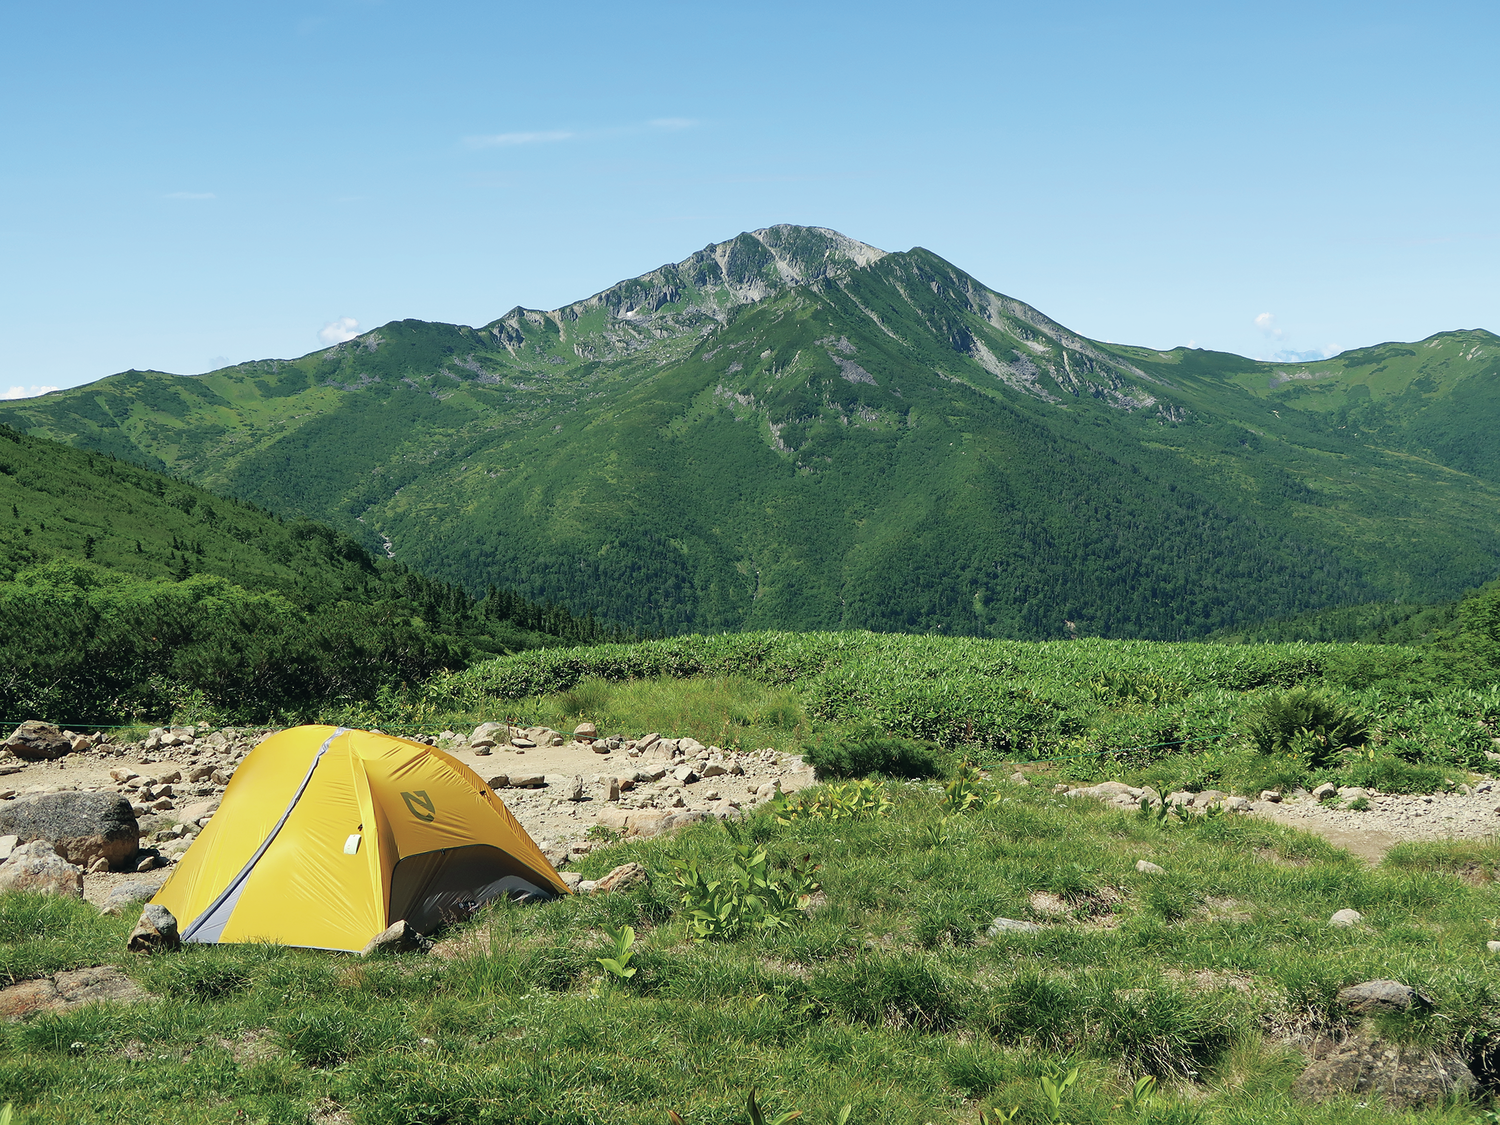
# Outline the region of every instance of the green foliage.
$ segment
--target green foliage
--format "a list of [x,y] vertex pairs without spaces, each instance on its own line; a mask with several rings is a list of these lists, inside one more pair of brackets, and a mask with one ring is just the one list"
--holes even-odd
[[752,932],[769,931],[790,926],[802,919],[802,911],[819,886],[812,876],[816,868],[806,859],[778,875],[771,871],[765,848],[752,844],[740,844],[735,847],[727,874],[717,878],[706,877],[694,860],[675,864],[675,881],[681,893],[690,931],[695,940],[732,941]]
[[878,729],[861,728],[840,737],[805,747],[803,759],[818,769],[819,774],[839,778],[856,778],[874,774],[897,778],[923,778],[937,775],[940,771],[932,744],[886,735]]
[[835,821],[888,814],[892,806],[885,785],[866,779],[846,783],[825,785],[800,791],[793,796],[780,794],[773,806],[773,813],[778,823],[787,824],[803,819],[818,819]]
[[1305,762],[1312,768],[1322,768],[1330,764],[1344,749],[1361,745],[1368,736],[1368,729],[1362,718],[1349,706],[1314,688],[1301,687],[1265,696],[1247,720],[1247,733],[1262,754],[1286,756]]
[[636,975],[637,968],[630,964],[633,954],[632,948],[635,941],[635,930],[627,925],[616,928],[605,926],[605,932],[614,944],[612,956],[596,958],[596,962],[612,977],[619,980],[628,980]]

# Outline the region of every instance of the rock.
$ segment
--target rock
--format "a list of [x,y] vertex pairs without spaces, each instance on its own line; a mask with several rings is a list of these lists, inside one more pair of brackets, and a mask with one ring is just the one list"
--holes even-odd
[[575,893],[582,895],[591,895],[595,893],[597,888],[597,883],[592,880],[580,880]]
[[1013,783],[1019,785],[1030,785],[1029,781],[1023,772],[1018,770],[1010,775],[1009,780]]
[[1328,926],[1339,928],[1345,928],[1357,925],[1363,918],[1361,913],[1352,909],[1344,909],[1335,913],[1329,918]]
[[219,806],[219,799],[205,799],[186,804],[181,811],[180,815],[182,820],[185,824],[194,824],[207,817],[211,817],[217,810]]
[[1459,1056],[1416,1045],[1402,1047],[1377,1038],[1357,1037],[1344,1042],[1323,1059],[1315,1062],[1297,1079],[1292,1088],[1293,1096],[1316,1103],[1348,1095],[1379,1096],[1386,1109],[1401,1110],[1427,1105],[1437,1105],[1466,1094],[1477,1085],[1473,1074]]
[[1158,865],[1145,859],[1141,859],[1136,862],[1135,867],[1136,871],[1143,874],[1165,874],[1165,870]]
[[645,867],[637,862],[630,862],[616,867],[596,883],[596,893],[609,893],[628,890],[632,888],[649,882],[649,876]]
[[511,788],[525,788],[529,789],[545,787],[547,783],[545,775],[541,774],[531,775],[511,775],[509,780]]
[[161,861],[159,855],[152,853],[145,853],[140,856],[135,865],[135,872],[142,873],[152,870],[159,866]]
[[0,836],[0,862],[2,862],[10,857],[20,842],[19,836],[14,834]]
[[53,977],[23,982],[0,991],[0,1019],[17,1020],[38,1011],[62,1012],[88,1004],[106,1002],[126,1004],[137,1003],[154,998],[113,966],[101,966],[57,973]]
[[507,724],[496,722],[486,722],[478,725],[467,739],[472,747],[484,743],[492,746],[501,741],[507,736],[509,729]]
[[157,952],[178,950],[181,946],[177,920],[166,907],[148,902],[143,910],[135,928],[129,936],[127,947],[132,952]]
[[1500,941],[1491,940],[1486,942],[1487,951],[1491,953],[1500,953]]
[[755,803],[760,804],[774,799],[781,791],[780,780],[776,779],[763,784],[756,789],[754,796]]
[[1362,787],[1340,787],[1336,791],[1338,797],[1346,801],[1353,801],[1363,798],[1367,798],[1371,795],[1369,791]]
[[1422,1010],[1431,1010],[1434,1006],[1432,1000],[1424,994],[1394,980],[1383,979],[1363,982],[1341,989],[1337,995],[1337,1001],[1354,1013],[1365,1015],[1381,1012],[1402,1012],[1414,1007]]
[[580,873],[569,871],[565,871],[559,873],[561,879],[570,890],[576,892],[582,880]]
[[703,768],[700,775],[704,778],[727,775],[729,771],[721,759],[711,759]]
[[1322,801],[1336,796],[1338,792],[1337,788],[1330,783],[1325,782],[1313,789],[1311,795],[1315,800]]
[[182,782],[182,775],[180,770],[176,769],[171,769],[161,774],[157,779],[159,783],[169,786],[178,783]]
[[499,790],[509,787],[510,781],[509,776],[505,774],[498,774],[489,778],[486,783],[491,790]]
[[683,766],[672,772],[672,777],[680,784],[692,784],[699,780],[699,775],[691,766]]
[[511,740],[512,747],[518,749],[531,749],[536,747],[536,742],[528,738],[522,737],[516,737]]
[[88,864],[85,870],[87,874],[100,874],[107,873],[110,869],[109,861],[105,857],[101,856],[96,858]]
[[680,754],[685,757],[695,757],[708,749],[702,743],[690,737],[677,740],[677,748]]
[[70,742],[59,729],[49,724],[34,720],[28,720],[20,724],[3,744],[3,748],[19,758],[30,761],[55,759],[67,755],[72,749]]
[[210,779],[215,771],[216,767],[210,763],[204,763],[189,769],[188,777],[189,782],[202,782]]
[[997,917],[992,922],[986,932],[989,937],[993,938],[1006,933],[1035,933],[1040,932],[1044,929],[1041,925],[1026,921]]
[[1240,796],[1226,796],[1221,803],[1227,811],[1237,813],[1247,813],[1252,811],[1252,805],[1247,798]]
[[116,915],[127,913],[139,903],[154,896],[165,883],[168,877],[166,872],[130,881],[111,890],[100,906],[101,914]]
[[214,785],[223,786],[227,786],[232,778],[232,771],[227,771],[223,769],[215,769],[210,776],[210,779]]
[[636,740],[636,750],[643,751],[649,749],[661,741],[661,734],[653,732],[646,735]]
[[1262,790],[1259,796],[1262,801],[1273,803],[1280,803],[1282,799],[1281,793],[1274,790]]
[[581,775],[575,775],[570,782],[564,786],[566,799],[575,802],[584,800],[586,796],[585,784]]
[[1188,807],[1193,804],[1194,794],[1185,791],[1178,791],[1168,794],[1165,799],[1166,805],[1173,806]]
[[607,799],[612,802],[616,802],[620,799],[621,789],[620,783],[618,779],[611,779],[608,784]]
[[1069,789],[1066,794],[1070,798],[1090,798],[1104,800],[1113,800],[1117,798],[1124,798],[1133,801],[1140,797],[1142,790],[1117,782],[1109,781],[1085,788]]
[[49,842],[42,840],[36,840],[18,847],[0,867],[0,891],[20,891],[83,898],[83,870],[60,857]]
[[404,918],[394,923],[384,931],[371,939],[361,951],[361,956],[368,956],[377,952],[427,952],[433,943],[414,929]]
[[666,776],[667,771],[663,766],[652,770],[636,771],[633,776],[634,783],[648,783],[660,780]]
[[599,734],[596,724],[588,721],[582,721],[574,728],[573,739],[580,742],[598,740]]

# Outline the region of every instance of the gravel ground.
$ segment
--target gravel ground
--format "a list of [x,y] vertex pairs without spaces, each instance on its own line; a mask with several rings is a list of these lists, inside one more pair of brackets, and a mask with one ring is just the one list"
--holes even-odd
[[1426,795],[1391,795],[1370,793],[1368,811],[1357,811],[1317,801],[1309,794],[1291,795],[1278,804],[1259,800],[1252,802],[1251,815],[1259,815],[1299,829],[1314,832],[1370,861],[1378,861],[1390,848],[1399,842],[1448,838],[1485,838],[1500,832],[1500,786],[1491,778],[1483,777],[1451,792]]

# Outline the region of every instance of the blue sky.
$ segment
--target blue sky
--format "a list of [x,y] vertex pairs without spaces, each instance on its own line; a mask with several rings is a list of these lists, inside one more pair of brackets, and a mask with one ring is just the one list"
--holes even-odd
[[302,355],[342,332],[405,317],[479,324],[519,304],[550,309],[745,230],[783,221],[828,226],[891,251],[922,245],[1090,337],[1162,347],[1189,343],[1259,356],[1341,349],[1471,326],[1500,331],[1496,193],[1500,71],[1490,57],[1500,6],[1450,3],[978,3],[538,4],[268,0],[254,4],[6,4],[0,20],[0,396],[77,385],[132,366],[192,374],[241,360]]

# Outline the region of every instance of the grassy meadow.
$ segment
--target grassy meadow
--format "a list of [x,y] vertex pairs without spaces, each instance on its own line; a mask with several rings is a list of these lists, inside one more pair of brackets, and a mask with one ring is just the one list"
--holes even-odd
[[[1248,818],[1165,822],[998,781],[971,783],[980,800],[959,812],[939,781],[888,784],[886,810],[838,819],[762,812],[741,825],[701,824],[670,838],[625,842],[586,857],[588,877],[631,859],[647,866],[652,883],[625,893],[532,906],[496,905],[448,935],[435,953],[359,958],[269,946],[196,947],[155,957],[122,951],[131,919],[101,917],[82,903],[0,896],[0,969],[10,981],[67,967],[113,961],[161,999],[130,1008],[88,1008],[0,1026],[0,1098],[14,1102],[21,1122],[327,1123],[636,1122],[741,1123],[751,1087],[771,1117],[790,1112],[831,1125],[847,1104],[852,1122],[972,1122],[992,1110],[1015,1122],[1368,1122],[1371,1111],[1353,1101],[1316,1107],[1292,1102],[1287,1092],[1314,1040],[1350,1029],[1333,996],[1344,984],[1388,976],[1421,988],[1437,1002],[1432,1015],[1385,1019],[1385,1037],[1457,1050],[1486,1078],[1500,1031],[1500,998],[1485,941],[1496,936],[1495,844],[1402,848],[1373,870],[1315,838]],[[807,904],[751,916],[738,934],[698,940],[676,879],[690,868],[729,878],[760,850],[771,885],[798,878]],[[1400,1121],[1480,1121],[1488,1096],[1402,1115]],[[985,936],[994,917],[1037,921],[1040,932]],[[1328,916],[1348,906],[1366,915],[1355,929],[1328,929]],[[1040,1078],[1062,1079],[1079,1069],[1053,1111]],[[1137,1080],[1157,1079],[1149,1101],[1130,1101]],[[637,936],[621,966],[618,941],[628,925]],[[1137,873],[1140,858],[1160,864],[1165,875]]]

